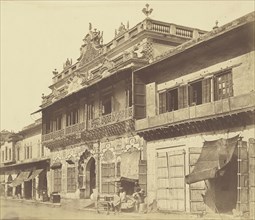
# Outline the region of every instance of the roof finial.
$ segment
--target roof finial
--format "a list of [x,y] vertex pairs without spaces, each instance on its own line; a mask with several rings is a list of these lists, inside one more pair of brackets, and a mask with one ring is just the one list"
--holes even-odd
[[148,2],[145,6],[147,7],[145,8],[143,8],[142,11],[146,16],[148,18],[152,12],[153,11],[152,7],[151,9],[149,9],[149,5]]
[[54,76],[58,74],[58,73],[57,69],[53,69],[55,70],[51,72],[54,74]]
[[217,19],[215,22],[215,27],[214,25],[213,30],[218,28],[218,23],[219,23]]

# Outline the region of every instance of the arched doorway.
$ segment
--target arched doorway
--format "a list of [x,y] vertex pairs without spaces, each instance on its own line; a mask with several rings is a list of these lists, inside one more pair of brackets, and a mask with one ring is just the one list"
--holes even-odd
[[86,166],[86,198],[90,198],[90,196],[93,192],[93,188],[94,190],[96,186],[96,180],[95,163],[95,159],[92,157],[91,157],[88,162]]

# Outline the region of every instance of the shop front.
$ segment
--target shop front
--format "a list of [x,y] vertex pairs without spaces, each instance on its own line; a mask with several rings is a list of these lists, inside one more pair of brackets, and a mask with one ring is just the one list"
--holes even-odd
[[186,212],[204,212],[227,213],[232,213],[233,209],[244,212],[248,211],[249,198],[248,195],[248,151],[247,147],[249,138],[253,137],[254,129],[248,126],[245,130],[240,131],[234,130],[229,132],[219,131],[215,133],[210,132],[197,135],[196,134],[161,140],[151,141],[147,142],[147,153],[148,171],[147,175],[148,181],[148,204],[157,203],[157,210],[169,212],[175,211]]

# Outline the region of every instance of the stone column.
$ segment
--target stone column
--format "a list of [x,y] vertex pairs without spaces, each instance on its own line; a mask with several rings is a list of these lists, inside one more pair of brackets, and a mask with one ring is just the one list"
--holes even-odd
[[[4,186],[4,194],[6,198],[7,196],[8,186],[6,183]],[[5,179],[5,183],[9,182],[8,181],[8,175],[5,174],[4,179]]]
[[24,181],[21,185],[21,198],[24,198],[25,194],[24,195],[25,191],[24,186]]
[[67,189],[67,166],[65,161],[63,161],[65,160],[61,161],[62,165],[62,172],[61,187],[61,193],[63,193],[66,197]]
[[13,187],[12,190],[12,197],[16,197],[15,196],[16,187]]
[[39,188],[39,175],[35,177],[34,185],[35,184],[33,187],[35,187],[36,191],[35,189],[35,195],[32,196],[37,200],[41,199],[39,200],[43,199],[39,197],[39,191],[40,193]]
[[52,170],[51,168],[48,172],[47,170],[46,176],[47,180],[47,186],[48,196],[50,196],[50,193],[51,195],[53,189],[52,188],[53,184],[52,183],[53,179],[52,175],[53,177]]

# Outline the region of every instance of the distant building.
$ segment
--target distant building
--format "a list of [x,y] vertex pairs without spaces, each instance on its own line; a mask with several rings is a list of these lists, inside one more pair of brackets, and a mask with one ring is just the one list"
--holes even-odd
[[140,91],[145,92],[136,104],[144,107],[140,119],[136,120],[136,133],[145,139],[146,143],[147,167],[147,194],[149,204],[157,200],[157,209],[164,211],[176,211],[199,212],[206,211],[223,212],[250,213],[252,218],[254,217],[254,167],[255,101],[254,42],[254,12],[253,12],[220,27],[215,27],[211,32],[176,47],[156,59],[150,64],[135,71],[134,78],[140,83]]
[[[43,97],[41,108],[42,114],[42,145],[51,150],[51,177],[50,192],[59,192],[62,198],[89,198],[94,189],[101,194],[112,194],[118,190],[118,186],[122,186],[129,195],[133,193],[137,183],[142,188],[146,189],[147,184],[146,171],[146,146],[144,140],[135,133],[135,120],[144,116],[145,101],[141,103],[145,96],[144,83],[134,74],[135,70],[147,65],[159,55],[191,39],[196,39],[207,32],[197,29],[151,19],[148,16],[152,12],[148,8],[143,10],[148,17],[131,28],[121,23],[120,27],[116,30],[114,39],[104,45],[102,41],[102,32],[92,28],[89,24],[89,32],[83,40],[84,42],[80,49],[80,56],[77,61],[73,63],[69,59],[64,63],[62,72],[53,71],[53,83],[49,86],[52,91],[49,95]],[[155,77],[159,71],[154,71]]]
[[47,194],[47,173],[49,166],[49,159],[48,154],[49,150],[44,148],[41,143],[41,118],[34,123],[30,125],[25,127],[19,132],[11,135],[1,146],[1,165],[0,167],[2,183],[5,187],[5,196],[9,196],[14,197],[28,199],[42,199],[42,193]]

